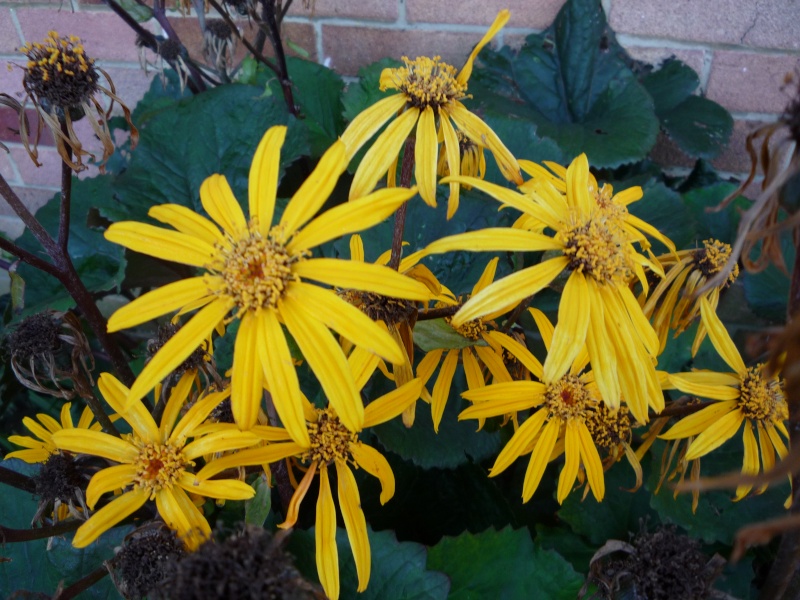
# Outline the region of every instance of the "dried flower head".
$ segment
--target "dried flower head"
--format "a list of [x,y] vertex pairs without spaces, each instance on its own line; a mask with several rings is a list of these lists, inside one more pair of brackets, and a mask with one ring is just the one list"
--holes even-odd
[[123,545],[111,562],[114,582],[120,593],[126,598],[142,598],[159,589],[176,572],[178,563],[187,553],[176,533],[161,524],[154,524],[137,530],[128,536]]
[[[120,105],[130,128],[132,144],[136,143],[139,134],[130,120],[130,111],[116,94],[115,87],[108,73],[96,66],[94,59],[87,56],[79,38],[75,36],[60,37],[55,31],[50,31],[44,41],[24,44],[19,50],[29,59],[23,69],[23,86],[27,95],[19,110],[21,139],[33,161],[39,166],[37,146],[43,123],[50,129],[61,157],[76,173],[87,168],[83,161],[84,156],[96,161],[96,156],[84,149],[74,130],[73,124],[85,116],[103,146],[101,169],[114,150],[108,122],[115,101]],[[28,100],[35,106],[39,119],[36,136],[31,145],[28,124],[24,116],[24,107]],[[102,92],[112,101],[107,112],[97,98]],[[100,85],[100,74],[108,83],[108,89]]]

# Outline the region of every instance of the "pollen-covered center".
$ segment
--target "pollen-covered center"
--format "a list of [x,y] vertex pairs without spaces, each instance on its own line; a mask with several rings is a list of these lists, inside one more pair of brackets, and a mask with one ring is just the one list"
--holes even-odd
[[785,421],[788,417],[788,409],[781,385],[780,379],[766,379],[762,374],[763,363],[749,368],[740,385],[739,407],[746,418],[759,420],[769,424]]
[[573,375],[566,375],[554,383],[548,384],[545,394],[545,404],[550,413],[550,418],[556,417],[562,420],[568,420],[586,417],[588,407],[593,398],[590,392],[579,378]]
[[233,298],[241,311],[276,307],[278,301],[290,283],[299,279],[292,269],[293,265],[305,258],[305,254],[291,254],[282,241],[284,232],[277,226],[272,228],[266,236],[262,236],[255,224],[251,222],[247,234],[237,239],[231,239],[228,245],[218,247],[219,252],[216,259],[209,269],[222,277],[224,285],[219,293]]
[[139,455],[133,464],[136,469],[136,474],[134,478],[134,484],[140,488],[148,490],[152,497],[163,488],[170,489],[183,473],[186,467],[192,463],[186,460],[182,452],[182,448],[168,444],[162,444],[142,441],[134,437],[132,441],[139,449]]
[[444,320],[448,324],[459,334],[464,337],[473,341],[476,341],[482,338],[482,334],[487,330],[487,326],[481,318],[468,321],[457,327],[452,324],[452,317],[445,317]]
[[610,410],[604,402],[598,402],[587,415],[585,422],[594,442],[598,446],[609,449],[615,447],[624,442],[629,443],[632,437],[631,422],[628,408],[621,405],[617,411]]
[[40,101],[44,100],[50,106],[45,108],[58,108],[62,109],[79,106],[90,99],[98,88],[98,75],[94,66],[94,59],[87,58],[79,38],[75,36],[61,37],[54,31],[50,31],[43,43],[35,42],[26,44],[19,49],[28,58],[23,79],[24,88]]
[[564,253],[570,261],[568,268],[582,273],[593,278],[601,283],[621,284],[629,280],[632,274],[632,261],[630,253],[620,242],[614,226],[606,219],[593,219],[584,224],[573,227],[562,234],[564,238],[565,246]]
[[317,423],[308,423],[308,431],[311,445],[310,450],[301,457],[304,462],[310,462],[317,461],[323,464],[329,464],[335,459],[340,459],[351,463],[350,444],[357,442],[358,438],[357,434],[353,433],[345,427],[331,409],[316,409],[317,415]]
[[[724,266],[728,260],[732,251],[730,245],[712,238],[703,241],[704,247],[696,250],[692,254],[692,260],[695,268],[701,271],[704,276],[708,278],[719,272]],[[739,272],[738,264],[734,266],[726,281],[726,285],[732,284],[738,276]]]
[[465,97],[467,86],[457,81],[457,71],[455,67],[441,61],[440,56],[422,57],[411,60],[407,57],[401,57],[406,66],[391,70],[392,78],[397,88],[406,95],[409,105],[422,109],[430,106],[436,110],[453,100]]

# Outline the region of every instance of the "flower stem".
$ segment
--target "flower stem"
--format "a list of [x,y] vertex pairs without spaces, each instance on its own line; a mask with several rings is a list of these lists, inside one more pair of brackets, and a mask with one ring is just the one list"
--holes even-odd
[[29,529],[14,529],[5,527],[0,524],[0,538],[5,543],[25,542],[40,539],[61,535],[77,530],[83,521],[75,520],[58,522],[51,526]]
[[[58,243],[62,254],[66,255],[68,252],[68,247],[70,228],[71,192],[72,176],[72,169],[69,164],[72,157],[72,149],[69,144],[65,144],[65,150],[68,160],[61,162],[62,176],[61,183],[60,211],[58,237]],[[66,121],[61,121],[61,127],[62,133],[69,139],[69,132],[67,126]]]
[[77,597],[77,595],[86,590],[109,574],[108,568],[103,564],[85,576],[66,588],[57,593],[53,596],[53,600],[68,600]]
[[[404,202],[398,209],[395,214],[395,219],[389,267],[398,271],[402,254],[402,244],[407,211],[408,202]],[[414,161],[415,137],[407,139],[405,144],[401,169],[400,187],[409,188],[410,186],[413,173]]]
[[4,467],[0,466],[0,482],[30,493],[35,493],[36,487],[32,478]]

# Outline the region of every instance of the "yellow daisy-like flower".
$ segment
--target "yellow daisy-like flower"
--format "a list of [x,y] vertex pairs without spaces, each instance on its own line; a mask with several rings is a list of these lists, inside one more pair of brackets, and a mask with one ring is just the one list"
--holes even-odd
[[[684,331],[700,314],[699,297],[705,297],[714,311],[718,306],[721,288],[731,285],[736,279],[739,273],[738,264],[733,269],[722,287],[714,287],[697,297],[695,292],[704,287],[706,282],[724,267],[731,253],[731,246],[714,239],[708,239],[703,241],[703,248],[681,251],[674,254],[662,256],[658,259],[666,271],[665,277],[656,285],[644,306],[644,314],[651,319],[660,341],[660,353],[665,348],[669,328],[674,329],[676,336]],[[692,347],[692,357],[696,354],[707,333],[704,324],[701,320]]]
[[[474,48],[461,71],[435,57],[419,57],[413,60],[403,56],[404,67],[383,69],[380,79],[380,90],[394,89],[399,93],[383,99],[361,113],[353,120],[341,137],[347,148],[348,161],[387,121],[393,120],[367,152],[356,171],[350,192],[351,199],[367,194],[387,172],[393,173],[403,144],[416,125],[415,160],[415,176],[420,195],[429,206],[436,206],[436,181],[439,145],[437,126],[443,140],[447,166],[450,173],[461,174],[461,154],[457,130],[479,147],[490,149],[503,176],[517,184],[522,184],[519,166],[515,158],[489,126],[465,107],[460,100],[468,97],[467,84],[472,72],[474,60],[480,51],[508,21],[511,12],[503,10],[498,15],[489,30]],[[448,202],[448,219],[455,213],[459,202],[459,183],[452,181],[450,185],[450,196]]]
[[[330,482],[329,467],[334,467],[336,474],[339,505],[356,565],[359,593],[365,590],[370,579],[371,557],[365,517],[361,508],[359,491],[351,467],[360,468],[379,479],[381,486],[380,500],[383,505],[393,497],[395,489],[394,475],[386,459],[376,450],[360,441],[357,434],[346,427],[332,407],[318,409],[306,402],[306,411],[310,440],[307,445],[294,442],[284,428],[258,426],[257,431],[270,441],[268,445],[243,451],[214,461],[197,473],[201,482],[225,469],[246,465],[261,465],[293,457],[305,470],[305,474],[299,483],[288,508],[285,522],[278,526],[284,528],[293,527],[298,518],[300,506],[315,476],[320,475],[319,494],[316,507],[316,560],[319,577],[328,598],[334,600],[338,599],[340,586],[336,537],[336,514]],[[368,404],[365,409],[364,427],[371,427],[395,418],[419,398],[422,387],[420,379],[415,379]],[[377,366],[377,359],[356,347],[349,360],[354,377],[363,386]]]
[[205,455],[247,447],[259,442],[260,438],[249,432],[223,430],[205,435],[187,443],[187,438],[194,437],[194,430],[227,395],[227,391],[211,393],[199,400],[178,420],[192,385],[190,378],[184,378],[173,390],[158,426],[141,401],[130,402],[128,389],[111,374],[103,373],[98,381],[99,390],[107,402],[131,427],[133,432],[120,438],[92,430],[64,429],[53,434],[53,441],[57,448],[71,452],[99,456],[120,464],[103,469],[93,476],[86,490],[87,506],[92,510],[102,495],[108,492],[123,489],[122,493],[92,515],[76,532],[72,542],[75,547],[86,547],[106,531],[139,509],[149,500],[155,500],[158,511],[167,526],[176,531],[188,548],[193,550],[210,537],[210,527],[201,511],[187,494],[219,499],[244,500],[254,496],[254,488],[238,480],[198,481],[191,471],[195,459]]
[[[713,345],[721,357],[735,372],[729,373],[699,371],[669,375],[669,382],[682,392],[713,400],[711,405],[682,419],[660,438],[671,440],[696,436],[689,446],[684,458],[690,461],[710,453],[735,435],[743,426],[744,457],[742,473],[748,475],[758,474],[761,466],[766,473],[775,465],[775,453],[782,459],[789,453],[781,435],[788,440],[789,435],[784,423],[788,416],[788,409],[780,378],[766,376],[762,365],[747,367],[729,335],[707,299],[703,297],[700,301],[701,317]],[[752,485],[740,485],[736,491],[736,499],[740,499],[750,492]],[[754,428],[758,434],[757,443]]]
[[586,346],[601,397],[616,411],[623,397],[637,421],[644,423],[648,421],[648,405],[659,412],[663,409],[663,396],[654,365],[659,345],[659,339],[628,286],[633,275],[646,284],[645,267],[657,273],[663,273],[659,266],[635,250],[633,242],[637,241],[620,223],[620,219],[612,217],[599,207],[589,192],[590,175],[586,155],[579,155],[566,170],[566,195],[546,180],[540,180],[526,195],[474,178],[449,178],[468,183],[540,222],[555,232],[553,236],[521,228],[491,228],[446,237],[432,243],[423,252],[436,253],[460,250],[475,251],[517,251],[557,253],[537,265],[523,269],[493,283],[467,301],[453,318],[452,324],[457,327],[477,318],[509,308],[544,288],[565,270],[570,273],[563,290],[552,346],[544,365],[546,381],[557,381],[557,374],[565,372]]
[[[25,449],[11,452],[6,455],[6,459],[17,458],[28,463],[43,463],[58,450],[53,440],[53,434],[60,431],[77,429],[81,430],[102,431],[99,423],[93,423],[93,415],[89,407],[85,407],[76,426],[70,413],[71,403],[67,402],[62,405],[60,416],[60,422],[47,414],[41,413],[36,415],[39,422],[29,417],[23,418],[23,425],[36,437],[13,435],[8,437],[8,441]],[[113,416],[112,421],[119,417]]]
[[430,294],[425,286],[386,267],[353,261],[311,257],[311,249],[339,236],[373,226],[387,217],[417,192],[413,189],[383,189],[357,201],[338,206],[312,219],[325,202],[347,164],[344,143],[336,142],[288,203],[278,223],[273,223],[281,149],[287,128],[279,125],[268,130],[258,146],[249,174],[249,221],[247,221],[224,176],[212,174],[200,188],[200,199],[213,222],[184,207],[170,204],[153,207],[149,215],[174,227],[175,231],[137,222],[114,223],[106,232],[106,238],[138,252],[204,269],[204,274],[163,286],[144,295],[115,312],[108,321],[110,332],[130,327],[170,312],[200,309],[151,359],[131,388],[130,401],[139,399],[186,359],[220,323],[239,318],[232,369],[232,408],[237,424],[245,430],[256,423],[265,380],[273,395],[278,415],[295,441],[308,444],[299,384],[283,327],[291,334],[343,422],[355,432],[362,428],[365,410],[347,367],[345,355],[329,329],[395,363],[403,362],[403,354],[389,334],[331,290],[311,282],[378,293],[413,300],[426,300]]
[[[441,361],[441,366],[431,394],[425,390],[422,396],[431,402],[431,407],[434,430],[438,433],[438,428],[446,406],[459,358],[464,368],[468,389],[477,389],[485,385],[486,379],[483,368],[487,368],[495,383],[513,381],[503,359],[503,348],[499,340],[509,337],[497,330],[493,320],[507,310],[494,314],[490,314],[467,322],[460,326],[453,326],[451,316],[444,319],[458,335],[473,343],[459,348],[436,348],[428,352],[417,367],[417,374],[426,385]],[[494,258],[488,263],[472,290],[471,296],[477,294],[494,280],[498,258]]]
[[[587,361],[585,353],[566,370],[552,379],[548,378],[540,363],[521,343],[505,345],[540,381],[517,381],[494,384],[465,392],[462,396],[476,404],[459,414],[459,419],[493,417],[534,409],[533,413],[519,427],[499,455],[490,473],[491,477],[500,474],[522,455],[531,453],[523,484],[522,497],[524,502],[529,501],[537,489],[548,463],[563,451],[565,455],[565,464],[558,481],[557,500],[562,503],[572,489],[581,468],[585,469],[589,487],[598,502],[603,499],[605,490],[604,468],[589,425],[596,425],[591,416],[602,404],[592,371],[582,373]],[[547,349],[552,353],[553,329],[543,326],[540,330]]]

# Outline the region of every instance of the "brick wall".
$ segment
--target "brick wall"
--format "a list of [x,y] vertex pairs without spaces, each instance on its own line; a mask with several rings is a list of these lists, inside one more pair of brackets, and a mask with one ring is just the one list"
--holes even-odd
[[[775,119],[790,98],[785,78],[788,73],[800,73],[800,38],[796,35],[800,19],[800,0],[601,0],[620,41],[634,57],[656,63],[673,54],[693,67],[700,75],[702,93],[731,110],[737,122],[729,149],[714,162],[718,169],[739,174],[748,168],[743,141],[750,129]],[[498,42],[519,45],[527,34],[544,29],[554,18],[564,0],[317,0],[312,8],[297,0],[285,22],[285,36],[320,62],[325,62],[345,76],[355,75],[359,67],[386,56],[437,54],[459,66],[501,8],[511,8],[513,18],[498,37]],[[51,28],[82,37],[87,51],[112,77],[122,98],[131,106],[142,96],[153,73],[146,74],[140,69],[133,33],[98,0],[0,0],[0,90],[17,96],[21,93],[19,69],[5,70],[5,62],[22,62],[15,50],[24,42],[41,40]],[[10,147],[10,154],[0,153],[0,172],[33,208],[50,198],[57,189],[59,175],[57,154],[53,148],[41,148],[43,168],[35,168],[8,128],[15,123],[8,110],[0,109],[0,139]],[[190,50],[198,49],[202,41],[193,19],[173,14],[174,27]],[[689,164],[676,148],[662,140],[655,154],[666,164],[685,166]],[[0,204],[0,228],[13,232],[19,231],[18,223],[5,205]]]

